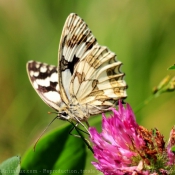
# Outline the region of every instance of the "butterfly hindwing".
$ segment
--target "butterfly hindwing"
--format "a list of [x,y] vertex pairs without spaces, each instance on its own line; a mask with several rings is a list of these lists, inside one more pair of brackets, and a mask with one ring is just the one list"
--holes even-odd
[[58,111],[62,104],[63,103],[60,94],[60,90],[58,82],[58,74],[57,67],[55,66],[49,65],[47,64],[34,61],[29,61],[27,64],[28,75],[32,85],[35,90],[45,103],[54,109]]
[[87,104],[90,114],[97,114],[102,112],[103,110],[113,106],[118,99],[126,98],[126,84],[123,78],[124,74],[120,72],[120,67],[122,63],[116,59],[116,55],[104,46],[95,45],[91,51],[78,63],[71,80],[70,90],[72,96],[76,96],[80,104]]

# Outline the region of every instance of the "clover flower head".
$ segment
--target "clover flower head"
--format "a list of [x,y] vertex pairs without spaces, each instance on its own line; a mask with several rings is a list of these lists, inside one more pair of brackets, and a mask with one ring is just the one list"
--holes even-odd
[[134,114],[128,103],[125,109],[121,102],[119,102],[118,110],[111,108],[113,114],[108,118],[102,113],[102,131],[100,134],[95,128],[91,127],[89,130],[91,140],[93,144],[94,156],[97,160],[97,162],[91,162],[95,167],[106,175],[153,175],[160,174],[165,175],[169,173],[173,166],[175,161],[175,156],[171,149],[175,142],[175,128],[171,131],[169,143],[166,148],[165,142],[163,137],[157,129],[153,129],[149,131],[145,128],[137,124]]

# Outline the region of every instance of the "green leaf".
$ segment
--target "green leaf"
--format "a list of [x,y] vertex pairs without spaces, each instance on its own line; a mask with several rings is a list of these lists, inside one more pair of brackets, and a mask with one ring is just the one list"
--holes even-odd
[[56,129],[48,134],[39,141],[35,151],[34,153],[33,148],[30,148],[27,152],[22,159],[22,167],[21,174],[26,174],[24,175],[31,174],[38,174],[36,175],[43,174],[60,174],[58,175],[65,174],[72,174],[77,173],[81,175],[85,165],[86,157],[86,147],[83,141],[80,139],[70,135],[69,132],[73,126],[69,125],[65,125],[64,127]]
[[175,69],[175,64],[171,66],[167,69],[169,70],[171,70]]
[[6,160],[1,164],[0,165],[0,175],[18,175],[20,171],[20,158],[19,156],[15,156]]

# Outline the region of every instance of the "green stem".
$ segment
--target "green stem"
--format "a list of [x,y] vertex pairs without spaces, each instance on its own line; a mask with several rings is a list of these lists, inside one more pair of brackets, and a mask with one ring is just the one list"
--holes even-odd
[[71,123],[75,128],[77,132],[81,138],[87,146],[91,151],[94,155],[94,152],[92,148],[87,140],[80,131],[80,129],[76,126],[75,125],[72,121]]
[[134,109],[134,113],[137,113],[139,111],[146,105],[154,98],[156,97],[155,94],[153,94],[149,97],[135,108]]

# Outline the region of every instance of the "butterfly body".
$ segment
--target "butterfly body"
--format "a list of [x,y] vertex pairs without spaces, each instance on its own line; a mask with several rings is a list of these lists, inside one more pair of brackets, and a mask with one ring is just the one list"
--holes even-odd
[[35,90],[45,103],[54,109],[58,112],[58,118],[65,120],[86,121],[90,116],[104,112],[115,106],[119,99],[123,99],[126,98],[126,90],[127,86],[124,80],[123,81],[124,73],[120,73],[120,67],[122,63],[116,59],[116,55],[104,46],[100,46],[85,22],[80,17],[73,13],[68,16],[68,17],[63,28],[58,54],[58,66],[54,66],[34,61],[29,61],[27,64],[27,70],[30,81]]

